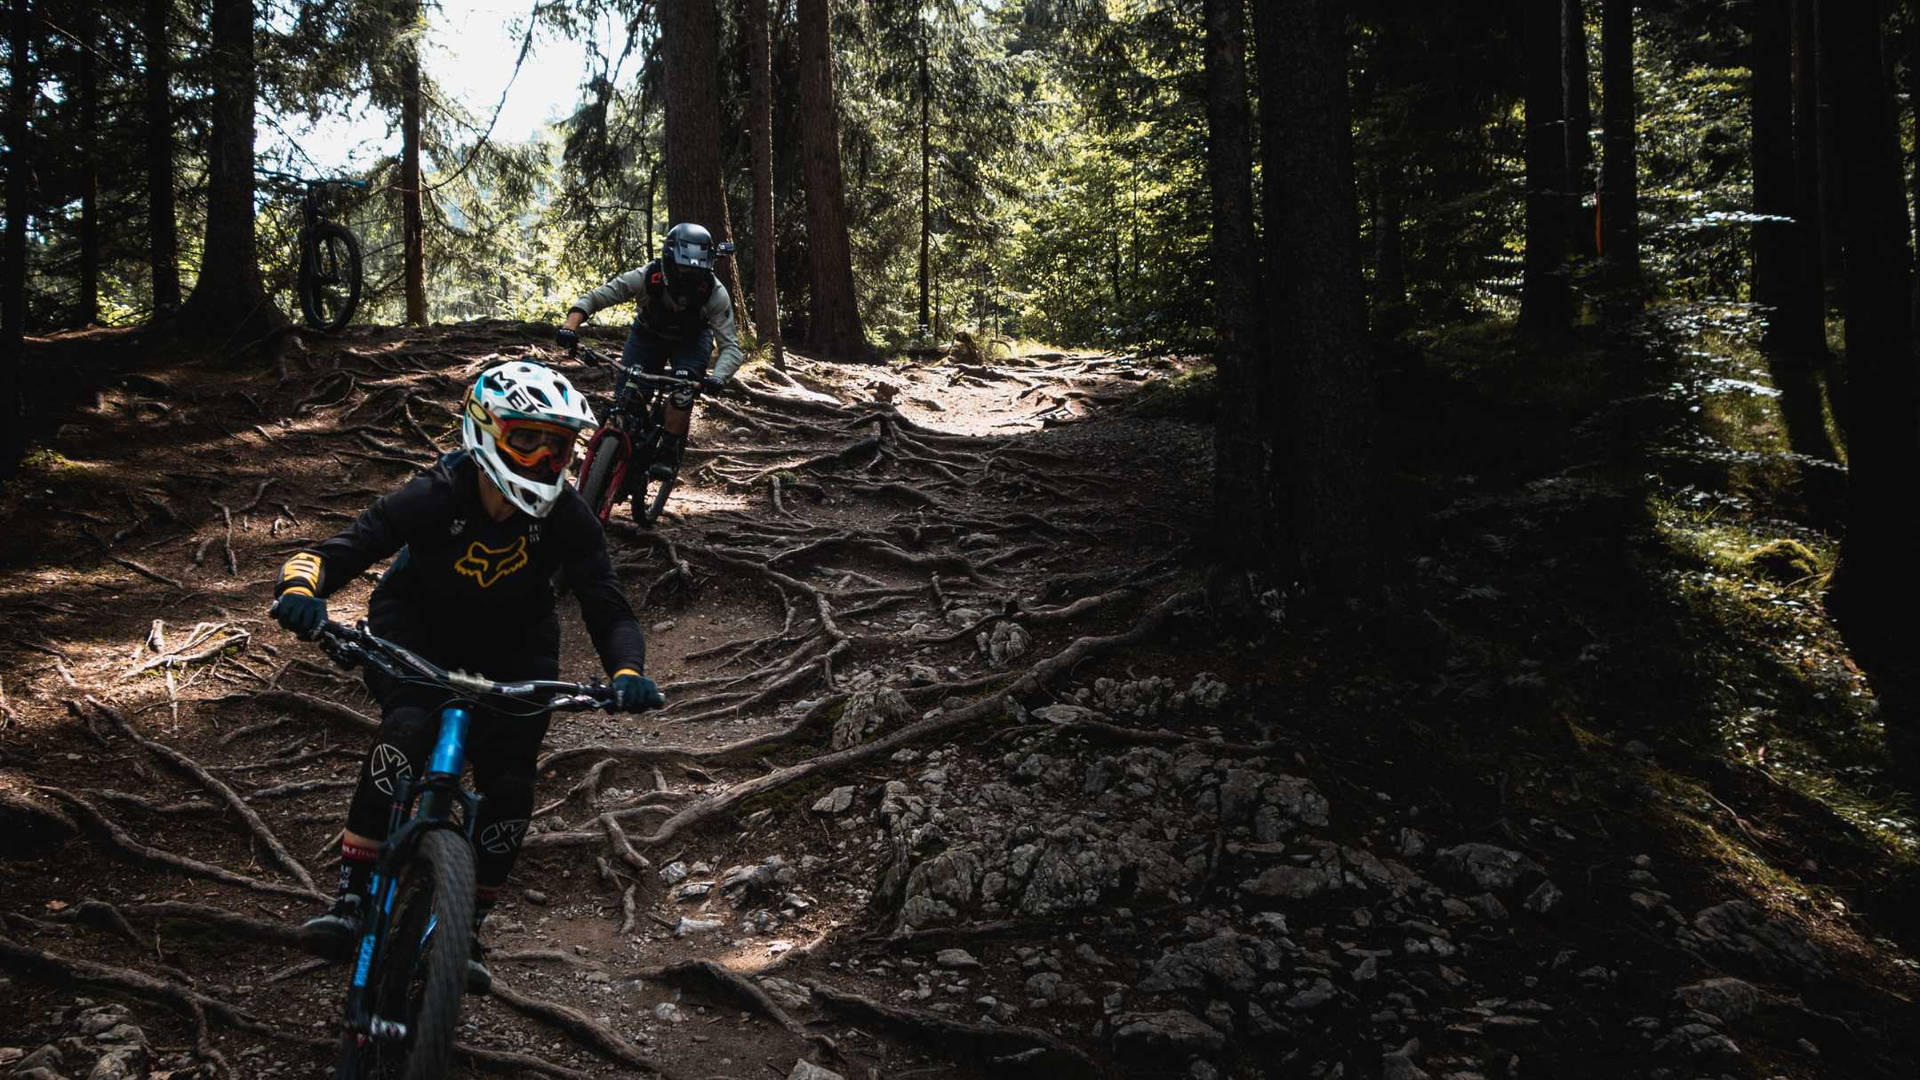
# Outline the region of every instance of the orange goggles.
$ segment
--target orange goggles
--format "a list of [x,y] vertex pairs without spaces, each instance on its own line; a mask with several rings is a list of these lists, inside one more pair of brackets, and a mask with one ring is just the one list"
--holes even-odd
[[498,421],[497,443],[506,462],[518,474],[537,481],[550,482],[564,473],[572,459],[577,433],[570,427],[543,421],[507,419],[503,418]]

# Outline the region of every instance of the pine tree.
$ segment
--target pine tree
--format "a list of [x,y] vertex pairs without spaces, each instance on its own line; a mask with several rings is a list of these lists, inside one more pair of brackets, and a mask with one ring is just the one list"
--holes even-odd
[[24,378],[24,325],[26,317],[27,223],[29,200],[29,119],[39,87],[32,63],[33,0],[15,0],[9,22],[10,82],[6,123],[6,156],[4,270],[0,282],[0,479],[15,474],[25,453]]
[[212,130],[208,148],[208,186],[205,242],[199,280],[172,324],[180,334],[247,345],[286,325],[285,316],[272,304],[262,285],[255,248],[254,175],[255,97],[255,6],[252,0],[213,0],[211,18],[210,79],[213,88]]
[[[724,191],[718,68],[718,16],[714,0],[665,0],[659,5],[665,97],[665,128],[668,208],[676,222],[695,222],[708,228],[716,239],[731,239],[731,225]],[[716,263],[715,272],[727,288],[744,322],[748,309],[738,276],[737,260],[727,259]]]
[[808,341],[817,352],[835,359],[867,359],[870,354],[856,303],[848,233],[845,188],[841,164],[830,27],[830,0],[796,0],[799,46],[801,133],[807,204],[807,257],[811,295]]
[[1244,0],[1206,0],[1204,11],[1208,125],[1207,148],[1213,222],[1211,251],[1217,319],[1215,356],[1219,406],[1216,419],[1213,497],[1213,542],[1222,561],[1234,565],[1258,564],[1275,526],[1267,472],[1273,424],[1261,413],[1270,396],[1264,386],[1270,361],[1259,318],[1262,292],[1260,256],[1253,227],[1251,122],[1246,64]]
[[1634,78],[1634,0],[1602,0],[1603,157],[1599,208],[1601,223],[1601,252],[1609,267],[1609,283],[1615,295],[1635,289],[1640,274],[1638,242],[1638,173],[1636,121],[1638,104]]
[[428,318],[424,268],[425,258],[424,223],[422,209],[421,128],[422,94],[418,35],[422,25],[419,0],[402,0],[397,13],[397,25],[401,35],[398,68],[402,121],[402,143],[400,167],[404,270],[405,320],[412,325],[424,325]]
[[1581,210],[1584,194],[1593,191],[1591,130],[1592,126],[1591,93],[1585,12],[1582,0],[1562,0],[1562,89],[1566,121],[1564,132],[1567,159],[1569,236],[1572,252],[1591,255],[1596,241],[1592,219]]
[[171,35],[169,22],[173,0],[145,0],[141,29],[145,64],[143,91],[147,186],[148,261],[154,314],[157,319],[173,313],[181,303],[175,199],[174,131],[171,86]]
[[1537,343],[1552,345],[1565,341],[1571,332],[1572,298],[1567,266],[1568,216],[1566,212],[1568,187],[1563,84],[1561,6],[1558,0],[1524,0],[1522,52],[1526,83],[1525,246],[1519,329]]
[[1289,448],[1277,469],[1286,473],[1286,542],[1295,577],[1311,594],[1348,595],[1367,579],[1371,547],[1369,466],[1375,422],[1359,256],[1358,213],[1353,171],[1344,5],[1332,0],[1269,0],[1255,5],[1262,111],[1270,326],[1285,367],[1286,377],[1267,380],[1265,392],[1283,404],[1265,415],[1279,418]]
[[758,340],[770,347],[775,368],[784,368],[784,352],[778,299],[775,228],[772,89],[772,43],[768,12],[769,0],[743,0],[743,31],[748,49],[749,85],[748,116],[754,184],[754,210],[753,217],[755,282],[752,306]]

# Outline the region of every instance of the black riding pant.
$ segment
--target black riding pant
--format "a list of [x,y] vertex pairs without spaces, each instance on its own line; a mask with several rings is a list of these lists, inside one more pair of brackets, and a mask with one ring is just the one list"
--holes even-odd
[[[536,760],[549,725],[548,713],[529,718],[470,708],[472,715],[466,746],[466,758],[472,769],[473,785],[482,797],[473,832],[476,860],[476,884],[483,889],[500,887],[507,879],[525,834],[533,807]],[[382,685],[386,680],[375,677],[368,680],[383,708],[381,725],[364,763],[349,811],[348,829],[369,839],[384,840],[388,834],[397,779],[423,776],[438,735],[440,709],[446,700],[443,694]]]

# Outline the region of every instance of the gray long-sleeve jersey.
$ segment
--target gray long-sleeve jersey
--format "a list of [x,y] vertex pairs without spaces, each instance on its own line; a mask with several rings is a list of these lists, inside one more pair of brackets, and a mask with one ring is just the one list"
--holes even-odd
[[[731,297],[724,285],[716,280],[701,312],[718,345],[718,355],[711,369],[712,374],[724,381],[731,378],[746,360],[739,342]],[[572,307],[589,317],[610,306],[631,300],[636,302],[644,309],[654,301],[647,288],[648,266],[623,273],[581,297]],[[672,310],[672,299],[663,294],[658,301]]]

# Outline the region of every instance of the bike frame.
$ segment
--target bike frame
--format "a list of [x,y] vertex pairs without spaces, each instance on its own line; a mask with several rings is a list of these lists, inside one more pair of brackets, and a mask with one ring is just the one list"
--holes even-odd
[[[666,386],[656,383],[650,384],[635,378],[650,379],[670,378],[683,382],[679,377],[657,376],[608,360],[617,373],[612,405],[607,418],[588,439],[588,449],[580,464],[578,475],[582,480],[590,474],[596,457],[605,449],[603,435],[616,439],[619,457],[610,481],[607,511],[624,496],[627,478],[631,474],[636,453],[643,450],[651,452],[657,445],[664,431],[665,408],[670,395]],[[602,507],[592,507],[598,516]]]
[[[459,784],[472,717],[471,706],[454,702],[440,709],[438,735],[425,773],[419,781],[401,780],[396,787],[389,834],[370,880],[369,895],[380,916],[366,921],[348,994],[347,1013],[349,1030],[377,1038],[405,1038],[405,1026],[372,1014],[368,982],[376,961],[386,950],[397,896],[398,868],[410,861],[419,836],[432,829],[458,829],[471,845],[474,824],[482,797],[464,790]],[[420,944],[426,949],[437,927],[430,916]],[[462,811],[459,821],[453,815],[456,808]]]

